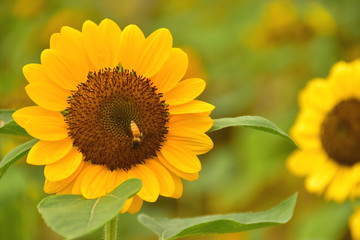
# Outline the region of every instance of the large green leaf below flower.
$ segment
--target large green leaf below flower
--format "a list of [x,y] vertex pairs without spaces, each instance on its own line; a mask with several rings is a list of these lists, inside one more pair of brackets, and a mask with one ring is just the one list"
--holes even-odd
[[6,110],[0,109],[0,134],[7,134],[19,136],[30,136],[28,133],[13,120],[12,115],[15,111],[16,110]]
[[96,199],[85,199],[79,195],[55,195],[44,198],[38,205],[38,209],[46,223],[52,230],[65,237],[71,239],[82,236],[99,228],[118,215],[126,200],[137,193],[142,188],[142,182],[138,179],[130,179],[121,184],[110,193]]
[[221,234],[247,231],[259,228],[283,224],[289,221],[292,217],[296,202],[297,194],[295,194],[285,200],[275,207],[267,211],[261,212],[237,213],[222,215],[217,215],[178,219],[158,218],[154,218],[144,214],[140,214],[138,217],[139,222],[146,226],[158,235],[160,240],[170,240],[199,235],[217,234]]
[[214,123],[212,128],[208,131],[211,132],[216,131],[227,127],[231,127],[238,126],[251,128],[271,133],[283,137],[291,142],[296,146],[296,145],[290,137],[276,125],[267,119],[259,116],[241,116],[233,118],[228,118],[214,119]]

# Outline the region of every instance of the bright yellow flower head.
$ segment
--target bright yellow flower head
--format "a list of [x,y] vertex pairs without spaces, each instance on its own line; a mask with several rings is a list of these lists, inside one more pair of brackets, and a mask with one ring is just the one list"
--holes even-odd
[[331,199],[337,202],[342,202],[350,197],[356,197],[360,196],[360,61],[358,60],[351,63],[339,62],[332,69],[327,79],[314,79],[308,83],[304,90],[299,95],[299,99],[300,111],[296,121],[291,131],[292,136],[302,150],[296,150],[289,158],[286,165],[293,174],[306,177],[305,186],[308,191],[313,193],[324,194],[327,199]]
[[168,29],[159,29],[146,38],[140,29],[134,25],[129,25],[122,30],[112,21],[106,18],[98,25],[90,21],[85,21],[81,32],[69,27],[62,27],[61,32],[51,35],[50,48],[43,51],[41,55],[41,64],[28,64],[23,69],[24,74],[29,83],[26,87],[27,94],[38,106],[26,107],[13,113],[14,120],[31,135],[41,140],[33,146],[28,155],[27,162],[36,165],[45,165],[44,174],[46,178],[44,189],[46,193],[67,194],[80,194],[89,199],[96,198],[104,195],[129,178],[138,178],[142,180],[143,186],[139,193],[125,203],[122,212],[135,213],[141,208],[143,201],[155,202],[159,195],[175,198],[181,197],[183,189],[181,178],[190,181],[197,180],[201,165],[197,155],[208,152],[213,146],[212,140],[204,133],[212,127],[213,121],[209,116],[214,106],[194,99],[205,89],[205,83],[202,79],[194,78],[182,80],[188,66],[188,56],[180,49],[172,47],[172,37]]

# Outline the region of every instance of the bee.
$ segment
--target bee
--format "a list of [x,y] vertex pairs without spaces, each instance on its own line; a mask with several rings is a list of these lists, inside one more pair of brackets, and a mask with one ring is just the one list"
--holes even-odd
[[132,133],[133,137],[132,142],[132,146],[135,150],[140,144],[141,140],[141,138],[143,135],[140,131],[138,127],[135,122],[131,120],[130,125],[130,129]]

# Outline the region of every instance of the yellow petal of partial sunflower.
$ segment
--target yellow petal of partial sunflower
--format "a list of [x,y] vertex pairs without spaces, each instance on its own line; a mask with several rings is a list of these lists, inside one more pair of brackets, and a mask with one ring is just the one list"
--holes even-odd
[[109,175],[110,170],[108,170],[105,166],[95,165],[90,165],[85,176],[83,178],[80,186],[82,195],[87,199],[94,199],[102,196],[106,194],[107,186],[107,182]]
[[101,69],[107,67],[113,67],[115,66],[110,66],[111,62],[110,61],[110,57],[112,53],[110,52],[108,46],[105,44],[107,43],[102,32],[101,32],[99,28],[94,22],[88,20],[83,23],[82,31],[84,44],[87,53],[92,63],[96,69]]
[[109,193],[113,191],[118,185],[116,185],[116,179],[117,175],[116,171],[118,170],[113,170],[115,171],[111,171],[107,173],[109,174],[107,183],[106,188],[106,192]]
[[35,117],[28,120],[25,125],[26,130],[29,134],[35,138],[42,140],[49,141],[57,141],[62,140],[68,137],[67,126],[66,122],[64,121],[64,117],[60,118],[47,116],[48,117]]
[[22,70],[25,77],[28,82],[31,83],[35,84],[37,83],[41,84],[42,83],[52,83],[52,82],[49,77],[45,72],[45,71],[44,67],[40,64],[28,64],[24,66]]
[[186,173],[181,171],[174,167],[167,161],[166,160],[161,154],[162,153],[157,153],[158,159],[155,160],[162,164],[168,169],[178,176],[186,180],[191,181],[197,180],[199,178],[199,174],[198,172],[192,173]]
[[325,195],[326,198],[329,199],[333,200],[338,203],[342,203],[343,202],[349,197],[354,186],[353,176],[352,175],[351,168],[349,168],[339,167],[335,175],[331,181]]
[[308,82],[306,87],[299,95],[299,103],[300,107],[308,109],[309,108],[313,109],[315,112],[319,111],[325,114],[333,108],[335,103],[335,99],[329,82],[324,79],[314,79]]
[[357,91],[354,87],[355,82],[352,70],[351,64],[346,63],[341,61],[341,62],[336,63],[332,68],[328,78],[329,78],[329,83],[331,86],[332,91],[331,93],[337,101],[340,101],[354,96],[354,92]]
[[338,168],[336,164],[334,164],[331,160],[327,160],[322,164],[323,165],[318,167],[318,169],[314,169],[305,180],[305,186],[308,191],[312,193],[322,193],[325,188],[333,178],[335,175]]
[[349,225],[352,239],[355,240],[360,240],[360,207],[357,207],[357,208],[353,214],[350,218],[349,221]]
[[193,100],[189,102],[181,105],[176,105],[172,106],[172,105],[169,106],[169,110],[170,114],[182,114],[197,113],[201,113],[210,112],[216,107],[206,102],[205,102],[197,100]]
[[199,172],[201,169],[201,164],[198,158],[191,150],[186,147],[179,144],[171,145],[166,142],[162,147],[160,151],[163,157],[174,167],[180,170],[181,171],[188,173],[192,173]]
[[38,106],[31,106],[29,107],[25,107],[20,109],[15,112],[14,112],[12,116],[16,123],[22,127],[25,128],[26,124],[27,121],[32,118],[37,117],[50,117],[59,118],[59,119],[63,118],[62,114],[59,112],[51,111]]
[[74,181],[72,181],[63,188],[57,192],[56,191],[56,195],[68,194],[72,194],[72,190],[74,185]]
[[192,79],[187,79],[182,81],[169,91],[164,93],[164,100],[165,98],[167,104],[172,105],[178,105],[186,103],[194,99],[200,95],[203,91],[205,88],[206,84],[204,80],[197,78],[190,78]]
[[128,211],[129,207],[130,207],[134,197],[130,197],[132,198],[127,199],[124,204],[120,212],[122,214]]
[[159,195],[160,187],[159,188],[159,183],[155,175],[149,168],[144,165],[140,164],[139,164],[134,167],[131,168],[128,172],[128,178],[137,178],[142,180],[143,185],[141,189],[138,193],[137,195],[144,200],[150,202],[155,202],[157,199]]
[[71,175],[80,167],[83,157],[82,153],[78,151],[78,149],[74,147],[67,155],[55,163],[47,164],[44,169],[44,174],[46,178],[50,181],[57,181],[62,180],[70,176]]
[[102,47],[108,47],[109,49],[110,54],[109,59],[109,67],[116,67],[119,63],[119,44],[121,35],[121,31],[117,24],[113,21],[109,19],[104,19],[99,25],[100,30],[104,36],[105,42],[106,45]]
[[168,127],[175,130],[187,128],[201,132],[205,132],[209,130],[212,126],[214,121],[207,114],[200,113],[202,114],[185,114],[173,115],[169,120]]
[[46,109],[53,111],[61,111],[65,110],[68,106],[67,98],[71,95],[70,91],[59,87],[54,84],[42,83],[36,83],[32,84],[28,84],[25,88],[28,96],[38,105]]
[[55,33],[51,35],[50,42],[50,49],[53,49],[59,52],[63,58],[67,61],[72,68],[71,69],[73,73],[77,78],[80,83],[86,81],[88,72],[95,70],[85,50],[81,33],[78,31],[69,27],[62,27],[61,33]]
[[135,25],[127,25],[129,26],[125,27],[122,33],[120,38],[119,51],[119,56],[120,62],[123,68],[131,71],[131,70],[135,69],[136,64],[139,59],[139,57],[140,51],[143,46],[145,39],[143,32]]
[[169,56],[159,71],[151,78],[157,88],[158,88],[159,92],[166,92],[173,88],[184,76],[187,70],[188,66],[188,57],[185,52],[178,48],[172,48]]
[[83,165],[82,169],[79,174],[76,178],[74,182],[74,183],[71,194],[75,194],[79,195],[83,194],[81,192],[81,184],[89,170],[91,170],[92,164],[87,161],[83,161]]
[[172,197],[172,198],[176,198],[177,199],[181,197],[183,192],[183,184],[181,179],[173,173],[171,172],[169,172],[172,176],[175,183],[175,191],[173,196]]
[[34,165],[43,165],[53,163],[61,159],[67,155],[73,147],[73,141],[69,138],[65,138],[65,139],[58,141],[45,141],[41,140],[34,145],[29,152],[27,158],[27,163]]
[[131,204],[127,210],[130,214],[134,214],[138,212],[141,208],[143,204],[143,200],[139,197],[136,194],[133,198],[133,202],[132,200]]
[[316,170],[320,168],[320,166],[323,166],[324,162],[327,161],[326,156],[325,156],[317,151],[307,151],[295,150],[288,158],[286,162],[287,167],[290,172],[297,176],[305,176],[311,173],[314,169]]
[[[47,179],[45,179],[44,190],[45,193],[50,194],[57,193],[66,187],[72,182],[74,181],[74,180],[79,174],[83,168],[84,162],[82,161],[76,171],[67,178],[57,181],[50,181]],[[71,191],[69,191],[68,194],[71,194]],[[72,190],[73,185],[72,183],[71,188]]]
[[166,29],[158,29],[146,38],[144,43],[140,51],[139,58],[135,66],[135,70],[137,74],[145,77],[149,78],[155,75],[163,65],[167,59],[171,51],[173,41],[171,33]]
[[168,170],[165,168],[159,163],[154,160],[151,159],[146,161],[146,166],[151,169],[157,178],[159,183],[160,189],[160,195],[167,197],[170,197],[174,195],[175,191],[175,184],[173,179]]
[[73,71],[75,69],[75,66],[71,66],[60,54],[58,51],[51,49],[47,49],[42,52],[41,57],[41,62],[43,66],[44,71],[55,84],[65,89],[70,90],[77,90],[77,86],[83,79],[79,79],[77,73]]
[[170,128],[166,138],[167,140],[167,144],[172,145],[176,145],[179,143],[184,146],[191,150],[197,155],[203,154],[208,152],[209,151],[213,148],[213,143],[210,137],[209,137],[204,133],[197,131],[189,129],[181,129],[175,130]]

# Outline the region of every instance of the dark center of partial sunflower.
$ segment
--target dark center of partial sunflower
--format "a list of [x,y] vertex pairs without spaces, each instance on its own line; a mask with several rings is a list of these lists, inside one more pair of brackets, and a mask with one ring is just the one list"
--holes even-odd
[[93,164],[104,165],[111,170],[119,169],[128,170],[134,165],[142,163],[147,159],[152,158],[165,140],[165,136],[167,132],[168,112],[167,106],[161,99],[161,94],[156,93],[156,87],[154,87],[149,79],[137,76],[135,72],[116,69],[103,69],[97,72],[90,72],[87,81],[79,85],[77,91],[74,91],[68,101],[70,106],[67,110],[66,117],[70,137],[74,140],[74,144],[83,153],[85,161],[89,161]]
[[328,114],[322,124],[321,129],[321,139],[322,145],[330,158],[331,158],[341,165],[350,166],[360,162],[360,101],[352,97],[351,99],[345,100],[336,105]]

